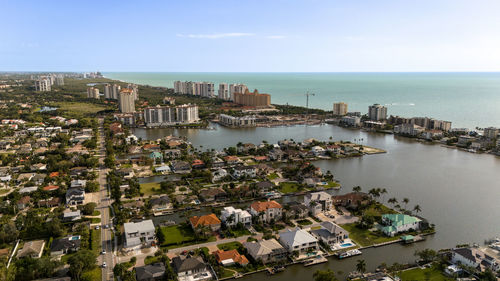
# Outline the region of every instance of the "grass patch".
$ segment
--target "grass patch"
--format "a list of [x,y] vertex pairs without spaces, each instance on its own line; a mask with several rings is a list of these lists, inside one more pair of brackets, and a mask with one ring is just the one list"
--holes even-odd
[[145,265],[153,264],[159,262],[161,262],[161,256],[147,256],[144,261]]
[[234,242],[230,242],[226,243],[218,244],[217,247],[222,250],[226,251],[240,248],[243,245],[239,242],[235,241]]
[[91,244],[90,246],[92,251],[97,255],[99,255],[101,248],[101,232],[100,228],[99,230],[92,229],[94,230],[91,230]]
[[351,239],[361,246],[370,246],[370,245],[382,243],[397,240],[399,239],[399,236],[391,237],[387,237],[381,234],[375,233],[367,229],[361,229],[356,226],[353,222],[352,224],[347,224],[341,225],[344,229],[348,231]]
[[434,267],[430,267],[432,268],[426,268],[424,269],[418,268],[404,271],[399,274],[398,274],[401,280],[405,281],[422,280],[438,281],[442,281],[455,280],[444,275],[441,271]]
[[165,239],[161,245],[161,246],[168,249],[178,248],[180,247],[198,244],[207,242],[211,242],[216,241],[216,237],[212,236],[205,240],[201,239],[197,239],[194,232],[189,225],[182,224],[184,225],[176,225],[164,227],[160,227]]
[[289,193],[294,193],[299,191],[300,185],[300,184],[293,182],[281,182],[279,186],[281,192],[286,194]]
[[160,189],[160,183],[156,182],[152,182],[154,183],[146,183],[140,184],[140,189],[141,193],[144,193],[144,196],[153,195],[158,194]]
[[268,175],[267,174],[267,179],[272,180],[279,178],[278,174],[276,173],[272,173]]
[[310,220],[306,219],[303,219],[295,221],[300,225],[304,226],[305,225],[309,225],[313,224]]
[[219,277],[219,279],[232,277],[235,273],[234,271],[230,270],[224,268],[223,270],[224,270],[221,276],[217,276]]
[[81,280],[102,280],[102,269],[96,266],[93,270],[87,271],[82,274]]
[[107,108],[104,106],[91,103],[77,102],[58,102],[54,104],[57,107],[61,110],[84,114],[94,114],[101,111],[105,110]]
[[93,211],[92,216],[99,216],[100,215],[100,211],[96,210],[94,210],[94,213]]
[[249,230],[245,229],[231,229],[230,232],[234,237],[238,237],[247,235],[251,235],[251,232]]
[[7,193],[11,190],[9,189],[0,189],[0,195],[2,195]]
[[65,264],[69,261],[67,260],[72,256],[76,254],[76,252],[72,253],[66,254],[61,257],[61,261]]
[[91,223],[94,224],[102,222],[101,221],[101,219],[99,218],[91,218]]
[[340,185],[340,184],[334,181],[328,181],[327,185],[326,185],[323,187],[327,189],[339,187]]

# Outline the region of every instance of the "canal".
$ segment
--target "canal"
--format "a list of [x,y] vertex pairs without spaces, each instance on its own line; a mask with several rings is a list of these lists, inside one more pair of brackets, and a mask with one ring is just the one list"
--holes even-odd
[[[383,262],[388,264],[415,261],[414,253],[416,249],[431,248],[437,249],[453,247],[458,244],[475,242],[481,244],[484,240],[500,235],[500,158],[491,155],[470,153],[434,144],[429,144],[383,134],[369,133],[358,130],[346,129],[331,125],[266,128],[231,129],[215,125],[215,130],[181,129],[134,129],[133,134],[144,139],[156,139],[169,135],[184,136],[196,147],[220,149],[229,146],[235,146],[239,141],[257,144],[264,140],[273,143],[286,138],[298,141],[308,138],[342,140],[351,141],[388,150],[385,154],[369,155],[357,158],[318,161],[314,164],[325,170],[330,170],[344,187],[339,193],[348,193],[353,186],[360,185],[364,190],[379,187],[389,190],[384,199],[395,197],[400,201],[404,198],[410,198],[409,209],[418,204],[422,209],[421,215],[436,225],[437,233],[428,237],[426,241],[407,246],[396,244],[389,246],[364,250],[362,256],[341,261],[330,259],[328,263],[307,267],[299,265],[290,267],[284,272],[271,277],[274,281],[311,280],[315,270],[328,268],[346,273],[355,270],[356,259],[365,259],[368,270],[373,270]],[[263,273],[242,278],[242,280],[259,280],[265,278]]]

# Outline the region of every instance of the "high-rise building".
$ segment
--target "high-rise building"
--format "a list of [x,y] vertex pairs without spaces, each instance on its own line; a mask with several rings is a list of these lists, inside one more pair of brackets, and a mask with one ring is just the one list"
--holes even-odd
[[107,83],[107,84],[104,85],[104,98],[107,99],[112,99],[112,89],[111,85]]
[[379,104],[376,104],[369,106],[368,115],[369,119],[375,121],[385,120],[387,117],[387,109],[386,107]]
[[144,121],[147,127],[165,126],[177,124],[185,124],[197,122],[199,121],[198,110],[198,106],[190,104],[185,104],[174,107],[164,106],[149,107],[144,109]]
[[499,128],[491,127],[487,127],[489,128],[485,128],[483,132],[483,136],[490,139],[494,139],[497,138],[498,134],[500,133],[500,129]]
[[237,93],[245,93],[248,89],[248,87],[244,84],[230,84],[229,87],[230,100],[234,101],[235,99],[234,94]]
[[336,116],[343,116],[347,114],[348,110],[348,106],[347,104],[343,102],[338,102],[340,103],[334,103],[333,106],[333,115]]
[[47,78],[40,78],[36,80],[35,81],[35,91],[41,91],[39,92],[46,91],[51,91],[51,83],[49,79]]
[[112,90],[111,93],[111,99],[118,100],[119,100],[120,96],[121,86],[116,84],[114,84],[111,89]]
[[218,94],[218,98],[224,100],[229,100],[231,97],[229,91],[229,87],[227,83],[220,83],[219,85]]
[[62,74],[60,74],[56,76],[55,80],[55,84],[58,86],[63,86],[64,84],[64,75]]
[[99,89],[95,87],[91,87],[87,88],[87,98],[90,98],[99,99],[100,97]]
[[120,90],[119,95],[119,108],[121,113],[130,113],[135,112],[135,106],[134,93],[132,89],[125,88]]
[[245,106],[261,107],[265,107],[270,106],[271,102],[269,94],[261,94],[255,89],[253,93],[249,92],[248,89],[243,93],[234,93],[234,102]]
[[133,91],[134,96],[134,100],[138,100],[138,85],[134,84],[128,84],[127,88],[132,89]]

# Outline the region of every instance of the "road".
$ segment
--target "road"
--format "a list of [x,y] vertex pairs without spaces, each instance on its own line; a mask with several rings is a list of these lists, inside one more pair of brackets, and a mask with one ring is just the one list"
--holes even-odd
[[107,188],[106,177],[108,170],[104,165],[104,159],[106,154],[105,145],[103,123],[103,118],[99,118],[99,131],[98,144],[99,170],[98,181],[101,189],[97,193],[97,207],[100,211],[101,215],[101,235],[102,249],[106,251],[106,255],[100,255],[98,259],[99,267],[105,262],[107,266],[102,268],[102,280],[114,280],[113,276],[114,258],[112,242],[112,233],[111,228],[105,227],[111,225],[112,220],[110,214],[110,210],[111,200],[109,196]]

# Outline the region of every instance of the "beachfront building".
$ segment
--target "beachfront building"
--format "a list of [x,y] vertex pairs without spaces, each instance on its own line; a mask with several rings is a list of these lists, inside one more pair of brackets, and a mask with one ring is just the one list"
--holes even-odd
[[124,232],[125,242],[124,247],[129,248],[145,244],[146,245],[151,245],[151,243],[155,241],[155,228],[152,220],[146,220],[139,222],[130,222],[124,224]]
[[221,83],[219,84],[218,93],[218,98],[224,100],[230,100],[231,98],[229,90],[229,87],[227,83]]
[[318,241],[315,237],[305,230],[301,229],[291,230],[284,232],[280,233],[279,241],[288,252],[291,253],[295,252],[302,253],[317,250],[319,249]]
[[337,103],[334,103],[333,106],[333,115],[336,116],[342,116],[346,115],[348,110],[348,106],[347,103],[341,102]]
[[382,217],[382,221],[379,227],[382,232],[386,235],[392,237],[397,234],[402,232],[411,231],[415,231],[420,229],[420,224],[421,220],[417,217],[401,214],[383,214]]
[[215,93],[214,95],[215,90],[214,83],[210,82],[198,82],[184,81],[186,82],[179,81],[175,81],[174,84],[174,93],[180,94],[193,95],[201,96],[206,97],[215,97]]
[[244,84],[234,83],[229,85],[229,90],[230,100],[234,101],[235,99],[235,93],[245,93],[248,89],[248,87]]
[[271,104],[271,98],[269,94],[260,94],[255,88],[254,92],[249,92],[248,89],[245,92],[241,93],[235,92],[234,95],[234,102],[241,105],[245,106],[258,107],[269,107]]
[[498,136],[500,132],[500,129],[498,128],[493,127],[489,127],[484,129],[483,134],[484,137],[490,139],[496,139]]
[[135,102],[134,93],[133,89],[125,88],[120,90],[119,97],[119,108],[121,113],[131,113],[135,112]]
[[229,207],[224,207],[221,212],[221,217],[222,223],[223,221],[226,226],[232,227],[236,226],[239,223],[246,227],[251,226],[252,221],[252,217],[250,213],[248,211],[240,209],[235,209],[235,208],[231,206]]
[[417,136],[421,134],[425,130],[424,128],[420,126],[415,124],[410,124],[407,123],[403,124],[394,126],[394,133],[397,134],[405,135],[410,136]]
[[361,124],[361,118],[357,116],[343,116],[340,121],[340,124],[352,127],[359,127]]
[[387,119],[387,107],[383,106],[379,104],[375,104],[368,107],[368,115],[369,119],[375,121],[379,121]]
[[251,204],[250,209],[250,214],[255,217],[256,217],[261,221],[268,223],[282,219],[282,213],[283,207],[277,202],[273,200],[261,202],[257,201]]
[[241,117],[237,117],[224,114],[220,114],[219,117],[219,124],[230,127],[255,127],[256,125],[256,117],[254,116],[249,116],[251,115]]

